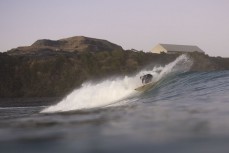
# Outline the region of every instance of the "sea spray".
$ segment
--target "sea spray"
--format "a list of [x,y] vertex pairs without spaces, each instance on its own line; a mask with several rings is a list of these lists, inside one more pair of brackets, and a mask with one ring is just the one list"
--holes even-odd
[[177,73],[185,72],[189,70],[192,64],[192,62],[187,55],[181,55],[173,62],[169,64],[164,67],[154,67],[150,70],[142,70],[136,75],[132,77],[121,77],[113,79],[108,79],[103,81],[99,83],[92,83],[88,82],[83,84],[81,88],[75,90],[56,105],[46,108],[41,112],[44,113],[61,112],[68,111],[86,109],[97,108],[105,106],[121,100],[129,96],[138,93],[134,89],[141,85],[140,76],[144,74],[151,74],[154,76],[152,81],[156,82],[170,74]]
[[68,111],[82,109],[88,109],[97,107],[101,107],[124,98],[128,95],[130,95],[134,92],[133,88],[140,84],[140,80],[125,76],[127,77],[120,78],[110,79],[95,84],[90,82],[84,83],[80,89],[77,89],[70,94],[59,103],[44,110],[41,112],[49,112]]
[[193,63],[193,62],[188,55],[184,54],[180,55],[174,62],[172,62],[164,67],[162,69],[161,73],[158,74],[160,75],[156,75],[155,81],[158,81],[163,78],[168,76],[169,75],[177,74],[180,73],[184,73],[189,71]]
[[142,70],[138,75],[140,76],[144,74],[152,74],[153,76],[153,82],[156,82],[168,76],[169,75],[173,75],[181,73],[185,73],[185,72],[189,71],[193,63],[193,62],[188,55],[184,54],[182,54],[174,61],[170,63],[163,67],[162,66],[156,67],[151,68],[153,69],[146,70]]

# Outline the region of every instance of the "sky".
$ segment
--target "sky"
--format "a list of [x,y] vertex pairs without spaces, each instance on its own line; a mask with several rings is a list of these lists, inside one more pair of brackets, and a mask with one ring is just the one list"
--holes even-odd
[[3,52],[21,46],[28,46],[39,39],[47,39],[56,40],[76,36],[85,36],[95,38],[104,39],[122,46],[125,49],[134,49],[146,51],[150,51],[155,46],[159,43],[177,44],[184,45],[197,45],[210,56],[216,56],[229,57],[229,0],[38,0],[0,0],[0,51]]

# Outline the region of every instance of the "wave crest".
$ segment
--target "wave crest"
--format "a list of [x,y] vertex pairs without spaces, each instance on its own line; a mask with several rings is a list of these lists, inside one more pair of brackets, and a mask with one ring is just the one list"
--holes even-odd
[[99,83],[84,83],[80,89],[76,89],[61,101],[57,104],[44,109],[42,112],[43,113],[61,112],[68,111],[86,109],[96,108],[105,106],[113,103],[123,99],[129,96],[138,93],[134,89],[141,85],[141,81],[139,77],[144,74],[148,74],[148,73],[153,75],[153,81],[158,81],[167,76],[173,74],[179,73],[186,72],[190,69],[192,64],[192,60],[186,55],[181,55],[173,62],[163,67],[153,67],[149,70],[143,70],[139,72],[136,76],[130,77],[126,77],[128,76],[105,80]]

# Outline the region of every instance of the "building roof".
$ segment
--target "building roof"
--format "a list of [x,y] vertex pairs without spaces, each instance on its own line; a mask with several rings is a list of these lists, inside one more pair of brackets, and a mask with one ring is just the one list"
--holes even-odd
[[158,44],[160,45],[166,50],[169,52],[170,51],[185,52],[195,52],[195,51],[204,53],[203,49],[202,51],[198,46],[182,45],[167,44]]

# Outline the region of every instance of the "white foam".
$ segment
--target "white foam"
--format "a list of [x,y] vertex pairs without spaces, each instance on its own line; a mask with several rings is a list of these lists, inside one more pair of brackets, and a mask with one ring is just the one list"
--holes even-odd
[[190,69],[192,63],[190,59],[185,55],[181,55],[173,62],[169,64],[164,67],[153,67],[149,70],[143,70],[135,76],[131,77],[124,76],[126,77],[121,77],[113,79],[108,79],[103,81],[99,83],[90,83],[88,82],[83,84],[81,88],[75,90],[65,98],[57,104],[44,109],[42,112],[43,113],[61,112],[68,111],[84,109],[89,109],[93,108],[102,107],[113,103],[123,99],[133,94],[138,93],[134,89],[141,85],[140,76],[144,74],[151,74],[154,76],[153,81],[157,81],[171,73],[180,72],[184,72]]

